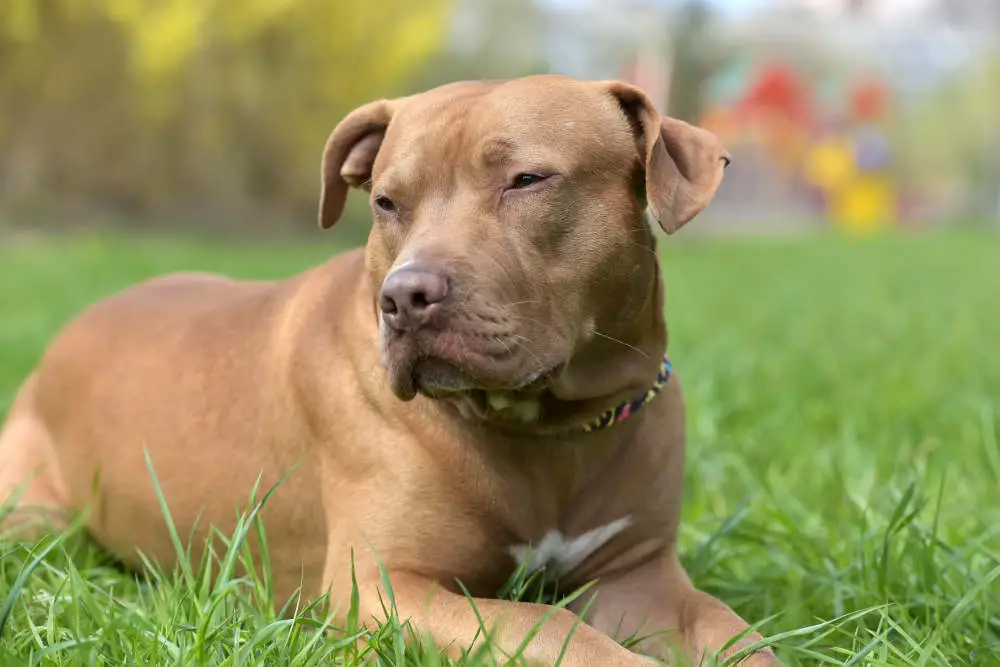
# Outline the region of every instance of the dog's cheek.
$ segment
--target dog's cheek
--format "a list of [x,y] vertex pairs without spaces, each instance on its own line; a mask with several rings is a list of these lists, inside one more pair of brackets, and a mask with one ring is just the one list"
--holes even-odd
[[527,238],[523,239],[523,247],[530,248],[541,255],[543,259],[553,261],[566,256],[578,241],[581,217],[585,214],[585,206],[580,198],[581,194],[568,182],[563,181],[558,190],[546,192],[521,210],[517,227],[523,230]]

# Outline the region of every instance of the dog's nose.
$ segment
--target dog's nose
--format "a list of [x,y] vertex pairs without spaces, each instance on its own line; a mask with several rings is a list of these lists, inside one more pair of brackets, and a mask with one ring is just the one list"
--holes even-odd
[[448,295],[448,282],[446,276],[437,271],[415,267],[400,267],[389,274],[383,282],[380,293],[380,306],[385,323],[396,330],[408,330],[424,326]]

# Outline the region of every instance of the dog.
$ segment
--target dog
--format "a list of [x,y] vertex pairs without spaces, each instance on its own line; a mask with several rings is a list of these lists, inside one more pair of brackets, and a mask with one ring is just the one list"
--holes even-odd
[[[141,567],[138,551],[169,567],[176,556],[146,461],[147,453],[180,536],[191,536],[195,563],[212,526],[229,533],[256,482],[267,489],[289,473],[263,508],[276,598],[330,596],[333,606],[346,612],[356,576],[361,619],[380,618],[387,577],[400,618],[456,656],[478,643],[483,624],[492,632],[492,650],[510,653],[545,619],[523,656],[541,664],[560,663],[569,667],[645,665],[682,656],[698,661],[738,637],[725,656],[762,638],[724,603],[694,587],[679,561],[675,544],[681,505],[685,431],[681,381],[668,360],[662,282],[653,224],[672,234],[704,209],[719,187],[730,157],[714,134],[660,114],[646,94],[627,83],[540,75],[504,81],[451,83],[414,96],[373,101],[350,112],[332,131],[322,155],[319,223],[326,230],[339,220],[351,187],[368,192],[373,220],[367,244],[287,279],[266,283],[191,272],[152,279],[90,305],[59,333],[15,399],[0,438],[0,498],[19,499],[7,523],[42,509],[59,518],[89,509],[87,529],[124,564]],[[569,589],[594,584],[568,607],[499,600],[497,591],[518,567]],[[742,663],[759,667],[778,663],[766,646]],[[613,638],[638,637],[630,650]]]

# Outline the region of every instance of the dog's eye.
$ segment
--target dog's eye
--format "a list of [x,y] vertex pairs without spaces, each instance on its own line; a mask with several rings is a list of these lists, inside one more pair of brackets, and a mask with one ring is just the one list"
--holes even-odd
[[375,205],[384,211],[389,212],[393,212],[396,208],[394,202],[389,198],[383,195],[377,195],[374,200]]
[[548,177],[539,174],[529,173],[520,173],[514,179],[512,185],[513,189],[522,189],[543,181]]

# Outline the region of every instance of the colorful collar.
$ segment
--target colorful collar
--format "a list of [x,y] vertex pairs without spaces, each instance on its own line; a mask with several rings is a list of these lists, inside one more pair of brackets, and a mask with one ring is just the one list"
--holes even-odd
[[622,422],[638,411],[657,396],[670,379],[672,366],[667,356],[664,356],[655,383],[645,392],[629,401],[602,413],[595,419],[582,426],[582,431],[591,432],[607,429]]

